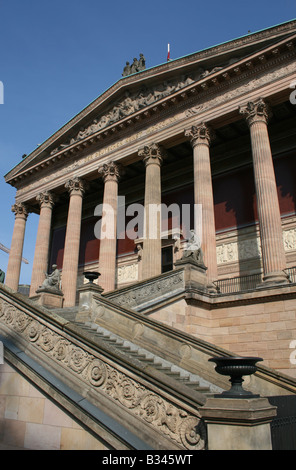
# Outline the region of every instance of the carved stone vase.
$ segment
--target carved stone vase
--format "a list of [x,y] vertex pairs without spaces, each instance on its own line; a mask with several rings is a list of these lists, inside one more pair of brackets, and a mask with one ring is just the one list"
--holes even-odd
[[257,369],[256,363],[264,359],[257,357],[245,357],[236,356],[232,357],[214,357],[208,360],[210,362],[214,362],[216,365],[215,369],[217,373],[223,375],[230,376],[231,387],[229,391],[225,391],[215,397],[224,398],[258,398],[260,395],[256,395],[249,391],[246,391],[242,386],[243,380],[243,376],[251,375],[255,373]]

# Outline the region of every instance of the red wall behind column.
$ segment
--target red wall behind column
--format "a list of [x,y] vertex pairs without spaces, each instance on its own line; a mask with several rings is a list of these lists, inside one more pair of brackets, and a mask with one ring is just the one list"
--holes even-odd
[[[253,224],[257,219],[256,199],[253,170],[251,166],[229,174],[222,175],[213,179],[214,206],[216,230],[221,231]],[[274,163],[281,215],[296,214],[296,156],[294,151],[293,153],[275,159]],[[99,257],[100,240],[95,237],[94,228],[98,218],[91,217],[82,221],[81,232],[80,254],[79,261],[80,265],[97,261]],[[193,228],[194,189],[192,184],[182,189],[164,194],[161,202],[168,206],[175,203],[179,205],[181,214],[182,203],[190,205],[191,211],[191,228]],[[52,236],[52,244],[50,260],[50,265],[56,263],[61,270],[62,266],[65,235],[66,229],[62,227],[54,230]],[[134,252],[135,248],[134,240],[126,236],[118,241],[118,256]],[[175,226],[176,222],[169,213],[169,221],[163,220],[163,229]],[[134,217],[128,217],[125,222],[130,221]]]

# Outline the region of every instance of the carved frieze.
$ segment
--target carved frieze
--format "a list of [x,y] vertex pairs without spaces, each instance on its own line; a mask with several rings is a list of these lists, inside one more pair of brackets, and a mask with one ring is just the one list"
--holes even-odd
[[112,299],[116,304],[132,308],[166,295],[170,293],[180,289],[184,289],[184,276],[183,272],[173,271],[170,275],[163,278],[164,279],[159,278],[144,285],[132,286],[132,288],[127,288],[124,293],[120,292],[112,296]]
[[[261,251],[261,246],[260,237],[254,237],[238,241],[227,242],[217,246],[217,263],[220,264],[226,263],[237,262],[241,260],[245,260],[255,258],[259,258],[262,256]],[[296,250],[296,228],[291,229],[283,231],[283,238],[285,251],[291,251]]]
[[[67,142],[54,149],[51,153],[52,156],[59,151],[64,149],[72,145],[121,120],[139,111],[144,108],[149,106],[194,83],[222,69],[224,67],[215,67],[208,70],[198,67],[196,71],[189,75],[184,75],[170,81],[165,81],[148,88],[142,87],[135,93],[132,94],[127,91],[124,98],[119,101],[104,114],[97,117],[88,125],[82,129]],[[227,62],[225,66],[229,64]]]
[[271,84],[272,82],[295,72],[295,67],[294,63],[292,63],[280,68],[276,70],[268,71],[262,71],[261,76],[253,77],[243,84],[239,84],[238,79],[233,79],[233,87],[230,91],[226,91],[211,99],[210,100],[208,96],[206,101],[199,103],[188,109],[185,113],[187,117],[192,117],[219,105],[223,103],[229,102],[230,100],[240,96],[243,96],[252,91],[258,89],[267,84]]
[[120,284],[137,281],[138,279],[138,263],[132,263],[134,264],[118,266],[117,271],[117,283]]
[[63,334],[53,330],[50,325],[40,321],[26,312],[20,310],[4,298],[0,298],[0,322],[24,340],[28,341],[35,350],[37,355],[39,351],[84,382],[88,387],[92,387],[99,392],[118,404],[130,413],[170,439],[179,447],[190,450],[205,449],[206,431],[198,412],[194,414],[176,403],[150,389],[109,363],[102,357],[94,356],[89,352],[63,336]]

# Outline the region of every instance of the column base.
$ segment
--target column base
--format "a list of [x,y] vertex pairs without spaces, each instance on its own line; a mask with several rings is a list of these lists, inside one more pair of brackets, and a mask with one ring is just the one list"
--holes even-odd
[[264,288],[266,287],[273,286],[287,284],[291,281],[289,281],[289,276],[283,271],[275,271],[277,272],[266,273],[263,277],[263,281],[256,287],[260,288]]

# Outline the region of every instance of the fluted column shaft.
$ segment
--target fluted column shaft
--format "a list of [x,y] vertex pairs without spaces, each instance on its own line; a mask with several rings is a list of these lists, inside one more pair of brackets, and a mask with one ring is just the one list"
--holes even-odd
[[[185,135],[190,138],[193,149],[194,186],[194,201],[196,205],[201,205],[202,216],[201,237],[201,247],[203,252],[205,265],[207,266],[207,276],[209,284],[217,279],[217,269],[216,238],[213,193],[211,168],[210,159],[210,145],[213,134],[207,125],[203,123],[197,126],[193,126],[189,129],[185,131]],[[194,224],[199,224],[198,219]]]
[[54,201],[54,197],[50,192],[45,192],[39,194],[36,198],[40,206],[40,212],[38,228],[35,248],[35,252],[32,271],[30,291],[30,296],[34,296],[36,294],[36,290],[41,286],[45,278],[45,273],[47,272],[48,268],[49,245],[51,228],[52,212]]
[[142,157],[146,167],[145,180],[145,187],[144,208],[145,212],[144,231],[143,246],[142,269],[142,278],[145,279],[161,274],[162,270],[161,241],[161,213],[160,209],[161,201],[161,165],[165,154],[165,150],[162,146],[153,143],[149,146],[146,146],[139,150],[138,155]]
[[5,284],[12,289],[16,291],[18,290],[20,275],[22,259],[23,248],[25,232],[26,222],[28,214],[27,207],[23,204],[15,204],[12,208],[12,210],[15,214],[15,221],[11,245],[8,264]]
[[100,286],[107,292],[115,289],[116,283],[116,266],[117,244],[117,223],[118,201],[118,183],[120,176],[120,171],[119,166],[112,162],[108,164],[104,164],[99,170],[99,172],[104,181],[103,210],[101,225],[100,248],[99,260],[100,280]]
[[240,112],[246,117],[250,130],[252,150],[255,185],[256,191],[262,254],[262,259],[264,275],[264,281],[271,282],[287,282],[287,276],[282,272],[286,267],[286,261],[284,248],[282,227],[275,175],[267,125],[271,113],[264,101],[261,99],[254,103],[248,103],[247,106],[240,108]]
[[79,254],[80,242],[81,222],[83,196],[85,188],[84,182],[78,178],[75,178],[67,182],[65,186],[70,195],[67,223],[65,242],[62,275],[62,290],[64,294],[64,307],[70,307],[75,306],[76,300],[77,279],[78,271]]

